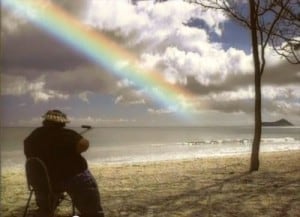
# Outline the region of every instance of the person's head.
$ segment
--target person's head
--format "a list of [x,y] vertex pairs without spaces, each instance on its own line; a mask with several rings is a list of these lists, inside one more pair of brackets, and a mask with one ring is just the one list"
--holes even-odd
[[68,123],[70,122],[65,114],[59,110],[48,110],[42,117],[44,118],[43,122],[43,126],[50,127],[54,127],[61,128],[65,127],[66,123]]

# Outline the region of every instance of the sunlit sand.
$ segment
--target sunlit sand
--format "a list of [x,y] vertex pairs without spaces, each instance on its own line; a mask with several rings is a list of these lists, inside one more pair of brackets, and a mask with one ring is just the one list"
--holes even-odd
[[[249,155],[216,158],[204,158],[193,160],[180,160],[155,163],[131,164],[118,165],[90,164],[90,168],[97,180],[102,198],[102,203],[107,217],[129,216],[134,217],[173,217],[222,216],[226,217],[239,216],[243,217],[252,216],[289,216],[293,217],[300,216],[300,151],[261,153],[261,167],[259,171],[249,174]],[[3,168],[1,182],[1,216],[5,217],[22,216],[28,194],[23,168]],[[70,216],[71,210],[68,203],[62,203],[57,212],[57,217]]]

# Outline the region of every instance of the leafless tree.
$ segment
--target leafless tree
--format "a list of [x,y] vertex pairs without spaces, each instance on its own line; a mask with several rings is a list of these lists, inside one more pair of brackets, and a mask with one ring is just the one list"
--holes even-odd
[[209,9],[221,10],[234,20],[250,30],[251,34],[252,51],[254,64],[255,96],[255,126],[251,157],[250,172],[259,170],[259,152],[262,127],[261,102],[261,80],[265,67],[266,62],[265,55],[265,50],[267,45],[271,45],[276,52],[287,59],[291,63],[296,64],[300,63],[300,14],[300,4],[299,0],[189,0],[189,2],[201,5]]
[[130,0],[130,3],[134,5],[138,4],[137,3],[137,2],[142,1],[153,1],[154,3],[158,3],[168,1],[166,0]]
[[[289,2],[281,1],[275,1],[272,6],[279,9],[271,11],[275,14],[273,15],[277,16],[281,15],[280,18],[276,24],[272,33],[271,32],[270,40],[273,47],[276,52],[280,55],[284,56],[290,63],[295,64],[300,64],[300,0],[293,1],[287,1]],[[267,28],[264,29],[268,30]]]

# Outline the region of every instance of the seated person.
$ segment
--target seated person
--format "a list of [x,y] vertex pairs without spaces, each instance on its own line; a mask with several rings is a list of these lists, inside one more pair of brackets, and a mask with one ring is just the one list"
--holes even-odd
[[[36,157],[42,160],[45,164],[48,170],[50,179],[56,191],[61,192],[67,192],[71,197],[75,206],[79,211],[82,217],[105,217],[101,206],[100,197],[97,184],[93,176],[88,169],[87,160],[80,154],[89,148],[89,141],[76,132],[70,129],[66,129],[65,125],[69,122],[65,114],[58,110],[49,110],[44,116],[43,126],[36,129],[24,140],[24,151],[26,158]],[[51,217],[51,208],[49,207],[48,196],[46,192],[35,192],[36,200],[39,209],[37,213],[41,217]]]

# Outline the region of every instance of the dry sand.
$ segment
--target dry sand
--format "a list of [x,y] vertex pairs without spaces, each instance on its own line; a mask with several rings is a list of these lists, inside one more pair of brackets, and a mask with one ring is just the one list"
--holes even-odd
[[[100,189],[104,209],[107,217],[117,217],[121,216],[140,217],[222,217],[281,217],[285,216],[300,217],[300,151],[287,152],[261,153],[261,166],[259,171],[249,174],[249,155],[213,158],[205,158],[194,160],[171,161],[155,163],[123,165],[90,165],[90,169],[96,178]],[[23,169],[17,168],[12,169],[3,168],[1,176],[1,217],[21,217],[23,213],[28,193]],[[61,217],[71,215],[69,203],[62,203],[59,208],[56,216]]]

